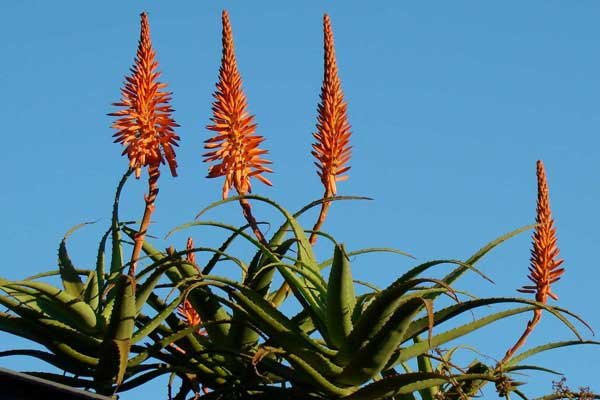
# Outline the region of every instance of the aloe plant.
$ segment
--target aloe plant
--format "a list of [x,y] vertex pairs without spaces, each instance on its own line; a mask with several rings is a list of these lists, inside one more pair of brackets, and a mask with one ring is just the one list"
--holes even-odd
[[[321,229],[331,205],[338,201],[367,199],[362,197],[337,196],[337,184],[348,170],[350,130],[336,65],[330,18],[324,16],[325,71],[313,154],[325,189],[324,196],[293,213],[267,197],[250,194],[251,177],[270,184],[261,174],[271,171],[257,146],[264,139],[255,136],[233,51],[232,30],[227,12],[223,14],[223,57],[210,129],[218,134],[207,140],[207,161],[221,162],[209,170],[209,177],[225,176],[222,199],[202,209],[193,221],[176,227],[170,233],[199,229],[228,234],[224,242],[211,244],[211,234],[203,234],[202,246],[196,248],[190,238],[182,248],[157,249],[146,234],[158,191],[159,166],[166,159],[175,176],[176,160],[171,147],[177,138],[167,102],[169,95],[160,91],[146,14],[142,14],[142,33],[133,76],[127,79],[116,127],[118,141],[128,146],[129,167],[117,187],[109,226],[99,242],[94,270],[79,269],[71,260],[66,239],[85,223],[70,230],[59,244],[57,269],[15,281],[0,278],[0,330],[34,341],[47,350],[30,349],[2,351],[0,356],[32,356],[53,366],[62,373],[29,372],[36,376],[110,395],[131,390],[161,376],[169,376],[168,398],[179,400],[201,397],[208,399],[469,399],[479,396],[483,387],[492,384],[500,396],[527,398],[518,374],[523,370],[555,371],[527,363],[529,357],[559,347],[600,344],[585,339],[574,324],[588,325],[581,318],[565,309],[548,304],[547,297],[556,298],[549,286],[562,275],[550,212],[543,168],[538,162],[538,213],[536,224],[522,227],[491,241],[465,260],[445,259],[416,262],[383,290],[353,278],[352,259],[374,251],[413,257],[399,250],[387,248],[349,249]],[[456,284],[468,272],[487,278],[478,268],[484,256],[507,240],[535,227],[531,275],[535,286],[526,286],[524,292],[537,294],[535,300],[512,297],[477,298],[467,295]],[[453,356],[465,345],[457,344],[465,335],[519,314],[535,315],[521,337],[500,362],[489,364],[477,353],[467,365],[458,365]],[[146,166],[149,174],[149,193],[145,199],[145,211],[138,229],[119,217],[120,195],[133,171],[138,178]],[[544,313],[554,316],[573,332],[576,339],[555,341],[518,353]],[[214,209],[234,202],[240,203],[246,224],[238,226],[210,220],[205,217]],[[255,202],[272,209],[279,218],[270,237],[262,232],[250,206]],[[318,237],[322,237],[329,254],[319,256],[313,247]],[[463,315],[477,309],[481,315],[464,324],[456,322]],[[251,253],[235,254],[236,244],[241,241],[252,248]],[[321,208],[316,221],[307,225],[303,222],[314,208]],[[42,279],[59,276],[63,287],[51,286]],[[432,278],[434,267],[450,269],[442,278]],[[240,268],[239,278],[230,278],[230,265]],[[151,116],[139,117],[141,112],[160,105]],[[163,132],[139,121],[152,119]],[[123,260],[128,245],[133,253],[128,263]],[[300,311],[292,314],[286,304],[293,302]],[[227,197],[231,187],[240,195]],[[194,256],[204,255],[201,265]],[[600,397],[587,391],[585,396]]]

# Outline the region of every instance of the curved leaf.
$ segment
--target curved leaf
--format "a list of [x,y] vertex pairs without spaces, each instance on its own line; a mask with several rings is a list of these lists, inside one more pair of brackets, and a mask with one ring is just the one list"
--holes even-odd
[[55,306],[55,310],[61,310],[64,316],[68,316],[69,321],[75,324],[78,329],[88,333],[95,333],[97,321],[95,312],[90,306],[78,298],[48,284],[40,282],[24,281],[7,282],[4,286],[17,290],[21,287],[31,288],[38,292],[34,295],[38,301],[38,305],[42,306],[41,300],[47,302],[44,304]]
[[414,372],[388,377],[370,384],[364,387],[350,395],[342,398],[345,400],[374,400],[385,399],[405,394],[410,394],[417,391],[433,387],[437,387],[452,380],[459,382],[478,379],[484,379],[493,381],[493,377],[483,374],[468,374],[450,376],[434,373],[428,373]]
[[63,284],[64,290],[71,295],[75,297],[80,297],[83,291],[84,286],[68,254],[66,246],[66,240],[72,233],[86,225],[92,224],[95,222],[84,222],[73,227],[66,233],[60,243],[58,251],[58,264],[61,277]]
[[548,343],[543,345],[538,346],[526,351],[516,355],[508,361],[505,365],[506,369],[516,365],[520,362],[536,354],[553,349],[564,347],[567,347],[575,345],[589,344],[600,345],[600,342],[596,341],[591,341],[587,340],[585,341],[574,340],[570,341],[564,341]]

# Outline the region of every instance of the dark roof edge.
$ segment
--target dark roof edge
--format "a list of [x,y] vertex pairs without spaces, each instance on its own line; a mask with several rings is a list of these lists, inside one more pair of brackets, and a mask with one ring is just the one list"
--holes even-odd
[[0,377],[4,376],[15,380],[31,384],[37,386],[42,386],[56,391],[61,394],[74,396],[73,398],[81,399],[100,400],[113,400],[117,397],[108,397],[89,392],[79,389],[73,388],[69,386],[23,373],[14,371],[0,367]]

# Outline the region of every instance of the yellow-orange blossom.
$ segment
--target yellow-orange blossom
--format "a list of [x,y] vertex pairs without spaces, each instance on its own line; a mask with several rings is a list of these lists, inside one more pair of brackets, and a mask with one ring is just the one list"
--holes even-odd
[[529,268],[530,273],[528,277],[534,284],[524,286],[519,291],[525,293],[536,293],[536,301],[546,303],[548,296],[558,301],[558,297],[551,291],[551,284],[559,280],[561,275],[564,273],[564,268],[558,268],[565,261],[557,258],[559,254],[559,250],[557,246],[556,229],[555,229],[549,202],[549,193],[544,166],[542,161],[537,161],[538,195],[537,199],[536,220],[537,225],[534,233],[531,254],[531,264]]
[[122,97],[121,101],[112,105],[124,108],[108,115],[119,117],[111,126],[117,130],[115,142],[122,143],[125,147],[122,154],[127,154],[129,161],[129,165],[135,172],[138,179],[144,166],[157,167],[166,160],[173,176],[177,175],[176,170],[177,164],[173,147],[177,145],[179,138],[174,131],[174,127],[178,126],[170,115],[174,111],[169,104],[171,93],[163,90],[167,85],[158,81],[161,72],[157,72],[158,63],[155,58],[156,54],[152,46],[148,18],[146,13],[141,13],[141,32],[136,57],[131,70],[131,75],[125,78],[125,85],[121,91]]
[[[536,227],[533,237],[531,255],[531,261],[528,278],[532,281],[533,285],[526,285],[517,290],[523,293],[535,293],[536,301],[546,304],[549,296],[557,301],[558,297],[551,291],[551,285],[560,279],[565,269],[560,267],[564,260],[558,259],[559,251],[557,244],[556,231],[550,208],[549,197],[549,191],[543,162],[538,160],[536,165],[537,169],[537,188]],[[525,330],[515,345],[507,351],[503,361],[507,361],[525,342],[527,338],[541,319],[542,309],[535,309],[533,318],[528,323]]]
[[[269,186],[271,182],[262,174],[273,171],[266,166],[272,162],[261,157],[268,152],[258,147],[265,140],[260,136],[255,134],[256,128],[253,116],[248,113],[246,97],[242,89],[242,81],[237,65],[234,49],[233,35],[228,13],[223,10],[222,17],[222,56],[218,82],[214,96],[212,124],[206,128],[215,132],[214,136],[205,141],[205,149],[211,150],[204,154],[205,162],[219,162],[209,167],[208,179],[225,175],[225,180],[222,190],[222,197],[226,198],[230,189],[235,188],[239,195],[245,195],[251,192],[251,180],[253,176]],[[249,223],[255,235],[263,244],[267,243],[252,213],[250,204],[247,199],[240,199],[240,203],[244,216]]]
[[[337,194],[337,187],[336,182],[345,180],[348,176],[343,174],[351,168],[347,164],[351,156],[351,147],[349,143],[351,134],[350,127],[347,116],[347,107],[341,86],[335,53],[333,33],[329,16],[325,14],[323,18],[324,36],[324,75],[318,108],[317,127],[317,132],[313,134],[316,141],[313,145],[312,153],[316,159],[317,172],[325,189],[324,198],[330,197]],[[317,237],[315,232],[319,230],[325,219],[330,203],[324,202],[310,238],[312,245],[316,242]]]
[[228,13],[223,10],[222,17],[222,57],[218,80],[214,96],[212,124],[206,128],[217,133],[205,142],[205,148],[210,151],[204,154],[205,162],[219,162],[209,167],[208,177],[213,178],[225,175],[225,180],[222,190],[222,197],[226,198],[230,189],[234,188],[241,196],[251,192],[251,185],[250,178],[255,177],[267,185],[271,185],[270,181],[262,175],[266,172],[273,172],[266,166],[271,162],[261,157],[268,152],[257,147],[263,142],[264,138],[255,134],[256,128],[253,116],[247,112],[247,100],[242,88],[242,80],[237,65],[234,49],[233,35]]
[[137,52],[131,71],[131,75],[125,78],[125,85],[121,91],[122,97],[121,101],[113,104],[124,109],[108,114],[119,118],[111,126],[117,130],[115,142],[122,143],[125,147],[123,154],[127,154],[129,161],[129,167],[135,172],[136,178],[140,177],[142,168],[148,167],[149,181],[148,179],[149,190],[145,198],[146,206],[139,230],[136,236],[129,271],[129,276],[134,276],[135,272],[136,262],[139,257],[144,237],[150,222],[151,215],[154,210],[154,204],[158,191],[159,166],[166,161],[173,176],[177,175],[176,170],[177,164],[173,147],[177,145],[178,138],[173,129],[178,126],[170,115],[173,111],[170,105],[171,93],[164,91],[166,84],[158,82],[160,74],[157,70],[158,65],[155,52],[152,46],[148,18],[146,13],[141,13],[141,29]]

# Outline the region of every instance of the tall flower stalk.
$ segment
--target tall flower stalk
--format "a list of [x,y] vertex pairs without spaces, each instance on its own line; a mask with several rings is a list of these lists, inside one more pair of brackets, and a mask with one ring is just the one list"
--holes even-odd
[[[205,149],[209,150],[204,156],[204,162],[219,162],[209,167],[208,178],[224,176],[225,180],[222,190],[223,199],[227,198],[230,189],[235,189],[239,195],[243,196],[251,192],[251,178],[255,178],[270,186],[271,182],[262,174],[272,172],[267,166],[271,162],[261,157],[268,152],[258,147],[265,139],[256,134],[256,124],[253,117],[247,110],[247,100],[242,88],[242,80],[238,68],[235,53],[231,24],[227,11],[222,12],[222,56],[219,77],[214,94],[212,124],[206,127],[216,134],[205,142]],[[244,216],[248,221],[256,236],[261,242],[267,243],[253,215],[250,204],[246,199],[240,199],[240,203]]]
[[123,109],[109,114],[119,118],[111,125],[117,131],[114,142],[124,144],[123,155],[127,154],[130,168],[135,172],[135,176],[139,179],[143,168],[148,167],[148,192],[145,196],[145,209],[135,241],[128,274],[133,277],[142,246],[155,206],[155,201],[159,191],[158,182],[160,174],[159,166],[166,162],[169,166],[172,176],[177,176],[176,170],[177,164],[174,149],[179,138],[173,130],[177,125],[171,116],[173,110],[170,105],[171,93],[163,90],[167,85],[158,81],[160,74],[157,70],[158,64],[151,40],[147,13],[142,13],[140,37],[136,57],[129,76],[125,77],[125,84],[121,91],[122,101],[112,104]]
[[[347,103],[345,102],[338,71],[335,53],[333,33],[329,16],[325,14],[323,18],[324,36],[324,77],[320,97],[320,102],[318,106],[317,131],[313,135],[316,141],[313,145],[312,155],[316,158],[317,173],[325,189],[323,198],[326,199],[337,194],[337,182],[345,180],[349,177],[345,174],[350,168],[347,164],[351,156],[351,147],[349,143],[351,133],[347,115]],[[317,234],[325,220],[330,206],[330,201],[324,201],[310,237],[311,244],[315,244],[317,240]]]
[[[524,286],[517,291],[524,293],[534,293],[536,301],[546,304],[549,297],[558,301],[558,296],[552,292],[551,285],[560,279],[565,269],[560,267],[564,260],[558,259],[559,251],[557,244],[556,231],[550,208],[549,191],[543,161],[537,160],[537,183],[538,189],[536,215],[536,228],[532,239],[531,261],[528,278],[533,284]],[[527,325],[525,330],[514,346],[508,350],[502,362],[508,361],[524,343],[541,319],[542,309],[534,309],[534,315]]]

